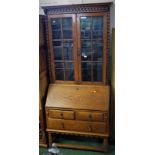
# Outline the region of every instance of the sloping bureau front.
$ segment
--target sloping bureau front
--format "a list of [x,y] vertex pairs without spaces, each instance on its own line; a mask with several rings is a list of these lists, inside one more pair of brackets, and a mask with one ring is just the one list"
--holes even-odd
[[109,110],[109,86],[93,85],[74,85],[56,84],[52,84],[49,86],[48,93],[46,103],[46,109],[47,107],[58,108],[80,109],[93,110],[101,110],[105,111]]

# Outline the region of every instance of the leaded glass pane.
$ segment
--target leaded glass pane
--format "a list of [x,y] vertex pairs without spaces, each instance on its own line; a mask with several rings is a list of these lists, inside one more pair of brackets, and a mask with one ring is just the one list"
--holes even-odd
[[74,79],[74,70],[72,69],[65,69],[65,80],[73,81]]
[[64,80],[64,76],[63,69],[55,69],[56,79],[57,80]]
[[99,81],[97,82],[102,81],[102,63],[94,63],[93,68],[93,80],[95,81]]
[[64,59],[67,60],[73,60],[73,41],[64,41],[63,47],[63,51]]
[[67,17],[63,18],[63,17],[61,18],[52,18],[51,20],[52,34],[53,46],[55,69],[55,74],[56,80],[74,80],[74,63],[72,62],[65,62],[68,61],[74,60],[73,55],[74,55],[73,50],[73,45],[72,34],[73,36],[72,27],[72,17]]
[[82,48],[81,51],[82,49],[81,54],[82,52],[81,59],[83,61],[90,61],[91,59],[91,48]]
[[51,21],[52,26],[52,30],[60,30],[61,28],[61,19],[59,18],[53,18]]
[[91,39],[91,31],[89,30],[81,30],[81,39]]
[[70,17],[66,17],[68,18],[63,18],[62,21],[62,25],[63,29],[68,29],[72,30],[72,18]]
[[87,62],[86,64],[86,62],[82,62],[82,81],[91,81],[91,62]]
[[80,21],[81,29],[82,30],[91,30],[92,24],[92,17],[87,17],[83,16],[85,17],[81,17]]
[[63,30],[63,38],[66,39],[72,39],[72,30]]
[[102,46],[100,47],[94,47],[93,50],[93,54],[92,55],[93,61],[102,61],[103,59],[103,47]]
[[97,16],[93,17],[92,18],[93,24],[92,25],[92,29],[95,30],[101,30],[99,31],[103,30],[103,18],[104,17],[100,16],[95,17]]
[[53,48],[54,52],[54,60],[62,60],[62,48]]
[[62,38],[61,31],[61,19],[59,18],[60,19],[54,18],[51,20],[52,30],[52,35],[53,39],[61,39]]
[[63,63],[59,62],[55,62],[55,68],[58,69],[62,69],[63,67]]
[[92,46],[95,47],[102,47],[103,45],[103,41],[101,40],[93,40],[92,42]]
[[73,62],[65,62],[65,69],[73,69],[74,67],[74,66]]
[[102,73],[103,55],[103,16],[93,16],[85,17],[87,16],[84,16],[80,17],[80,31],[81,47],[80,51],[81,57],[81,63],[82,77],[82,81],[102,81]]
[[62,38],[61,31],[59,30],[53,30],[52,33],[53,40],[56,39],[61,39]]
[[83,48],[85,48],[88,47],[86,48],[91,47],[91,40],[82,40],[81,43],[81,47]]
[[72,18],[70,17],[66,17],[68,18],[63,18],[62,21],[63,37],[65,39],[72,39]]
[[62,60],[62,42],[60,41],[53,41],[53,46],[54,56],[54,60]]
[[103,31],[95,30],[93,30],[92,33],[92,38],[95,39],[103,39]]

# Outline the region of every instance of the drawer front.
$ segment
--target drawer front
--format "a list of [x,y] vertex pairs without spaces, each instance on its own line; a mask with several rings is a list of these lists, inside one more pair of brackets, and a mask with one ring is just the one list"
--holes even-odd
[[50,129],[61,130],[74,131],[85,132],[100,133],[106,133],[107,129],[106,124],[104,123],[98,123],[94,122],[90,123],[90,122],[79,121],[63,120],[57,119],[53,119],[49,118],[47,124],[47,128]]
[[102,121],[100,122],[107,121],[108,118],[106,117],[108,116],[106,112],[86,112],[78,111],[80,112],[76,112],[76,118],[77,120],[92,121],[97,121],[99,122]]
[[73,120],[74,118],[74,112],[73,111],[69,111],[57,110],[49,110],[48,113],[48,117],[53,118],[65,119],[69,119]]
[[107,124],[105,123],[92,123],[91,126],[91,131],[95,133],[107,133],[108,132],[107,129]]
[[47,121],[47,128],[50,129],[64,130],[64,124],[63,120],[60,120],[48,118]]

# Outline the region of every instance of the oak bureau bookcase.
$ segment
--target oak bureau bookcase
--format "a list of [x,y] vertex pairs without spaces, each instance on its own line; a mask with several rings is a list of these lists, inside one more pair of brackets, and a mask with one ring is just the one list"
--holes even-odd
[[46,108],[46,122],[49,141],[49,145],[54,142],[53,135],[57,135],[61,134],[103,138],[103,147],[96,147],[82,146],[67,144],[62,144],[58,143],[57,145],[63,147],[86,149],[102,151],[106,151],[108,145],[109,129],[109,87],[107,77],[108,70],[107,63],[109,44],[109,33],[110,3],[106,3],[104,4],[89,4],[77,5],[53,6],[43,7],[46,17],[46,24],[47,40],[49,48],[49,53],[48,57],[49,61],[50,83],[47,96],[45,108]]

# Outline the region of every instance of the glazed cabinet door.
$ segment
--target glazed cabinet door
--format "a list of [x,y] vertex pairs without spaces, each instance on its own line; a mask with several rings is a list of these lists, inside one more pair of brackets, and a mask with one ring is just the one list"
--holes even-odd
[[107,31],[106,14],[100,13],[87,13],[85,14],[79,14],[77,15],[77,19],[78,27],[77,25],[78,39],[78,50],[79,68],[79,80],[82,82],[101,82],[106,83],[106,57]]
[[82,14],[66,14],[52,15],[48,15],[49,42],[50,47],[51,59],[51,69],[53,80],[53,82],[68,81],[72,82],[85,83],[89,83],[89,82],[106,84],[106,70],[107,38],[107,13],[84,13]]
[[76,20],[75,15],[69,14],[64,14],[62,15],[49,15],[48,18],[49,39],[50,50],[51,56],[51,66],[53,81],[58,81],[56,80],[63,81],[73,81],[77,80],[77,73],[75,68],[77,67],[77,57],[76,37]]

